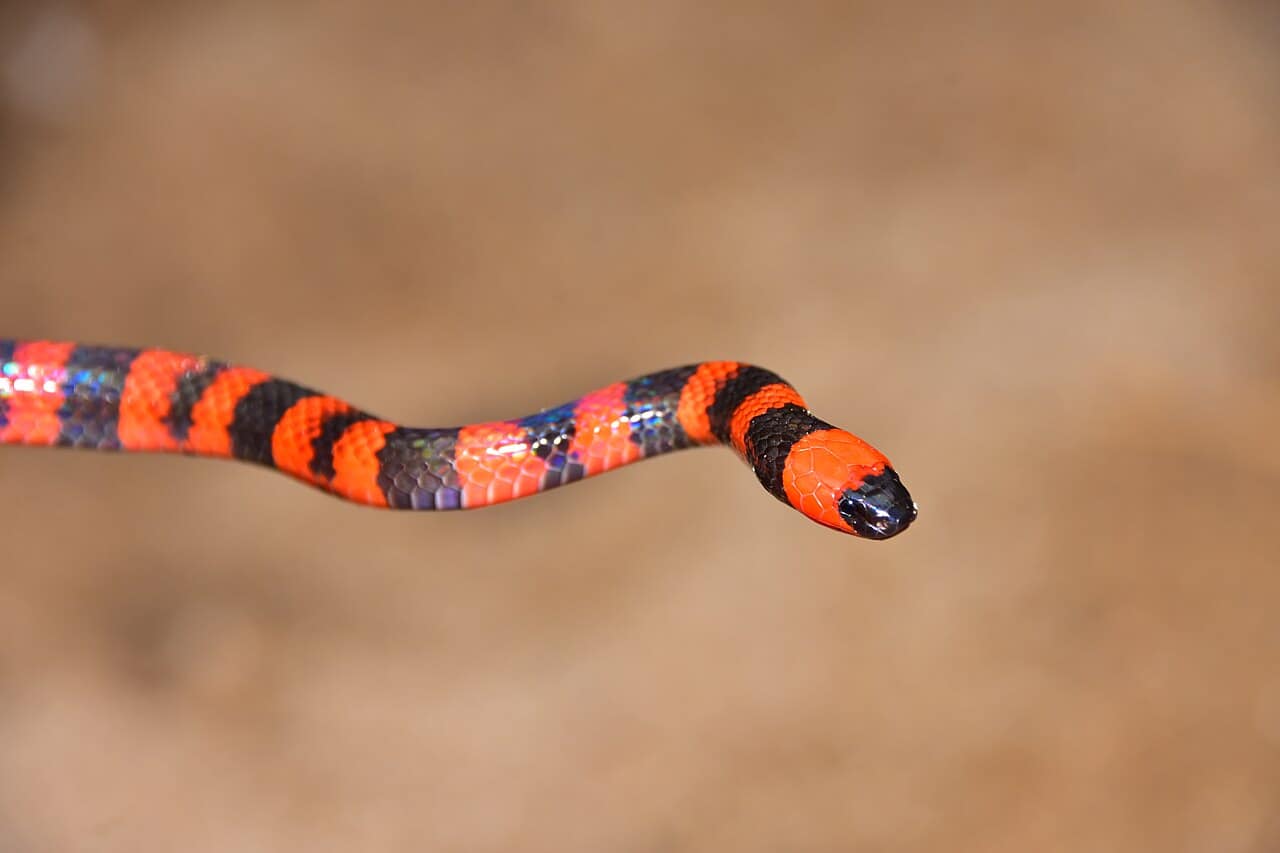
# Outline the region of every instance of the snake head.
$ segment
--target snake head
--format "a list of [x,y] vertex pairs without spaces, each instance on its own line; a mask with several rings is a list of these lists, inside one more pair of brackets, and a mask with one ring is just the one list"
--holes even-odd
[[834,428],[810,432],[793,445],[786,459],[782,482],[787,501],[795,508],[816,522],[840,531],[873,540],[887,539],[905,530],[917,518],[917,507],[886,457],[870,445],[848,432]]

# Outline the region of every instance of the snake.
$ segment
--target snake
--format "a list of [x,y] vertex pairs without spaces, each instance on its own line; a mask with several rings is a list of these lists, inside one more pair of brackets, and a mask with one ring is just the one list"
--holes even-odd
[[825,527],[866,539],[883,540],[902,532],[917,518],[917,506],[887,458],[863,439],[814,417],[794,387],[766,368],[736,361],[709,361],[658,371],[600,388],[567,403],[520,418],[454,427],[408,427],[380,418],[339,399],[256,369],[168,349],[112,347],[63,341],[0,339],[0,445],[46,446],[132,452],[166,452],[246,461],[266,466],[346,500],[371,507],[413,510],[456,510],[492,506],[585,479],[631,463],[693,446],[728,445],[747,463],[767,493]]

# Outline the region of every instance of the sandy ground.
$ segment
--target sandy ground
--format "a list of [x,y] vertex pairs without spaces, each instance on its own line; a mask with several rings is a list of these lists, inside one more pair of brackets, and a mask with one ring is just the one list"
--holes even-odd
[[0,851],[208,851],[1272,851],[1280,848],[1280,343],[1280,21],[1264,3],[693,4],[16,3],[0,7],[0,335],[170,346],[222,356],[313,384],[404,423],[442,425],[520,415],[629,375],[709,357],[757,361],[793,380],[819,415],[864,435],[892,456],[922,506],[916,527],[892,543],[859,542],[818,528],[769,499],[730,452],[678,454],[530,500],[472,514],[414,515],[364,511],[246,465],[7,448],[0,455]]

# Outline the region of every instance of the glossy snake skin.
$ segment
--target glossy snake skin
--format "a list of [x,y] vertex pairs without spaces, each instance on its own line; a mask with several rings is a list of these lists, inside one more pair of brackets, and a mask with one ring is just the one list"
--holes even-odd
[[886,539],[906,529],[916,517],[916,507],[886,457],[862,440],[812,416],[796,389],[768,370],[739,362],[706,362],[660,371],[605,387],[562,405],[517,419],[442,428],[405,427],[378,417],[343,401],[255,369],[170,350],[103,347],[68,342],[0,340],[0,443],[131,451],[161,451],[246,460],[277,469],[311,485],[360,504],[398,509],[443,510],[479,508],[534,494],[647,458],[696,445],[726,444],[744,458],[768,493],[829,528],[871,539]]

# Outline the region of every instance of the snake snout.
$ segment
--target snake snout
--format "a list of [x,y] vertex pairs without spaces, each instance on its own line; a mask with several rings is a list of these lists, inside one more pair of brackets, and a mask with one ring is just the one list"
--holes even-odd
[[905,530],[917,517],[917,507],[896,473],[888,467],[883,473],[865,478],[859,487],[846,489],[839,500],[838,508],[841,516],[858,536],[875,540],[887,539]]

